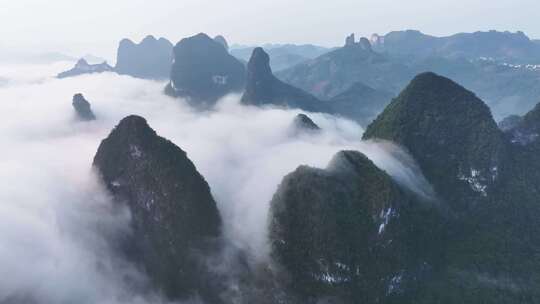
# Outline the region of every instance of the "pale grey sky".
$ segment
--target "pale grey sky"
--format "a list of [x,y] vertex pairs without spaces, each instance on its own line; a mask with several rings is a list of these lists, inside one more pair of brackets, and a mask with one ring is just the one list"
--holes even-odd
[[392,30],[409,29],[418,29],[428,34],[439,35],[490,29],[515,31],[521,30],[533,38],[540,38],[540,0],[534,0],[311,0],[152,0],[0,0],[0,48],[29,48],[47,51],[59,51],[78,56],[89,53],[114,60],[117,42],[124,37],[138,40],[148,34],[166,37],[175,43],[181,38],[200,32],[206,32],[211,35],[222,34],[232,43],[253,44],[270,42],[277,43],[311,43],[332,46],[341,44],[346,34],[354,32],[358,35],[369,35],[375,32],[382,34]]

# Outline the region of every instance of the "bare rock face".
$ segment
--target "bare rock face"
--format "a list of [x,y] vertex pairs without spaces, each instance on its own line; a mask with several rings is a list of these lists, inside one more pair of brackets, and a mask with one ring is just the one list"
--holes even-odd
[[80,120],[86,121],[95,120],[96,118],[93,112],[92,112],[90,103],[87,101],[81,93],[78,93],[73,96],[73,99],[72,104],[77,115]]
[[93,164],[116,201],[127,204],[132,216],[133,237],[126,246],[129,250],[129,257],[144,268],[155,285],[172,299],[190,297],[196,294],[204,298],[209,297],[213,294],[208,288],[209,280],[203,258],[213,252],[214,242],[221,234],[221,219],[207,183],[188,158],[185,152],[171,142],[159,136],[148,125],[144,118],[137,116],[128,116],[121,121],[101,144],[95,156]]

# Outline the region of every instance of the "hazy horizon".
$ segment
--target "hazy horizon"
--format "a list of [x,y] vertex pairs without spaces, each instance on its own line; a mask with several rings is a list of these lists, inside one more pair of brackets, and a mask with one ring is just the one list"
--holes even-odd
[[[235,0],[225,1],[193,0],[0,0],[0,114],[0,236],[0,304],[334,304],[457,303],[536,304],[540,297],[540,77],[540,0],[376,0]],[[147,40],[139,44],[148,34],[171,42]]]
[[170,0],[158,0],[153,2],[120,0],[111,3],[104,0],[90,2],[59,0],[52,2],[34,0],[4,1],[0,17],[2,21],[3,34],[0,50],[38,52],[58,52],[77,57],[90,54],[106,58],[110,61],[115,61],[116,46],[121,38],[129,38],[137,42],[149,34],[159,37],[164,37],[175,43],[182,38],[201,32],[211,35],[223,34],[231,44],[295,43],[328,46],[342,45],[345,35],[353,32],[359,36],[367,36],[373,33],[383,34],[395,30],[415,29],[434,36],[445,36],[457,33],[493,30],[517,32],[522,31],[531,38],[540,38],[540,20],[535,16],[540,9],[540,2],[531,0],[501,0],[486,6],[485,1],[477,0],[452,2],[417,0],[409,1],[405,7],[396,5],[390,0],[377,1],[361,0],[311,1],[308,7],[304,1],[257,1],[237,0],[216,3],[206,0],[185,0],[180,3]]

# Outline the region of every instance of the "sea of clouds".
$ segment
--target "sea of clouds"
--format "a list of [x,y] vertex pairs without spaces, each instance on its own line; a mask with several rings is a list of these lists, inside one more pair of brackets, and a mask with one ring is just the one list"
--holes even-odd
[[[433,192],[410,157],[405,152],[389,143],[361,142],[362,127],[351,121],[319,113],[307,113],[324,131],[296,136],[291,130],[291,123],[300,110],[246,107],[239,104],[239,95],[226,96],[213,110],[201,112],[192,109],[183,100],[170,98],[163,94],[164,83],[105,73],[58,80],[54,78],[55,74],[68,68],[72,63],[60,63],[49,65],[3,65],[0,72],[0,222],[0,303],[22,302],[59,303],[132,303],[160,302],[159,297],[135,287],[145,285],[146,277],[115,254],[114,239],[129,233],[129,211],[113,205],[110,197],[91,168],[93,157],[101,141],[122,118],[131,114],[143,115],[159,135],[169,139],[183,149],[209,183],[224,221],[226,237],[236,246],[245,249],[254,260],[267,259],[266,227],[269,203],[282,178],[300,165],[306,165],[324,168],[336,152],[344,149],[361,151],[400,183],[425,197],[432,197]],[[74,93],[84,93],[98,119],[89,123],[77,121],[71,102]]]

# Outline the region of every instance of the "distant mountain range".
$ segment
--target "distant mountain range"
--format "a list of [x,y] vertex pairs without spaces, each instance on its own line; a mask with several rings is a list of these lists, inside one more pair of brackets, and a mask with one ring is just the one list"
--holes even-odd
[[276,73],[276,76],[282,80],[309,92],[322,99],[329,99],[347,90],[354,84],[359,82],[379,90],[396,93],[415,75],[404,63],[393,60],[387,56],[376,52],[368,45],[357,42],[348,44],[316,58]]
[[375,34],[371,36],[371,42],[375,51],[386,53],[393,55],[408,56],[413,56],[417,58],[422,58],[436,56],[441,57],[475,59],[483,57],[492,59],[503,62],[517,64],[540,64],[540,47],[537,42],[533,41],[522,32],[515,33],[494,31],[467,33],[461,33],[445,37],[437,37],[424,34],[419,31],[412,30],[391,32],[383,36]]
[[[500,46],[489,53],[483,53],[475,49],[468,53],[464,45],[464,52],[451,52],[441,55],[429,46],[440,38],[428,37],[418,32],[407,31],[388,34],[390,38],[387,43],[386,36],[373,39],[375,46],[369,47],[366,40],[346,44],[345,46],[303,63],[276,73],[277,77],[284,81],[324,99],[329,99],[345,91],[355,83],[359,82],[378,90],[396,94],[418,73],[432,71],[448,77],[462,84],[487,102],[496,118],[500,119],[511,114],[523,114],[525,110],[532,107],[540,98],[540,65],[530,64],[510,64],[487,56],[494,56],[512,41],[521,42],[526,45],[521,53],[532,54],[531,47],[536,45],[522,34],[496,33],[470,35],[465,41],[471,40],[477,44],[492,36],[507,38],[501,46],[495,41],[490,44]],[[410,40],[403,38],[409,36],[416,38]],[[455,48],[461,44],[450,44]],[[416,48],[424,50],[416,52]],[[379,52],[384,47],[385,52]],[[482,57],[473,57],[482,54]],[[479,41],[474,40],[478,37]]]
[[[419,73],[431,71],[453,79],[474,92],[489,105],[495,118],[499,120],[511,114],[521,115],[540,100],[540,66],[537,62],[540,51],[540,44],[520,32],[515,33],[494,31],[458,34],[446,37],[436,37],[412,30],[391,32],[383,36],[374,34],[370,40],[362,38],[357,41],[353,35],[347,37],[344,47],[330,49],[312,45],[267,45],[270,67],[278,79],[322,100],[335,100],[329,108],[323,102],[317,107],[308,110],[353,116],[362,124],[367,125],[382,109],[392,97],[396,95]],[[221,36],[213,38],[207,37],[205,44],[197,46],[198,52],[185,51],[182,41],[174,49],[167,39],[148,36],[139,45],[125,39],[119,44],[117,65],[112,69],[118,73],[146,79],[172,79],[166,91],[171,95],[188,97],[210,105],[229,92],[242,92],[247,76],[240,65],[246,65],[255,48],[249,47],[227,49],[229,43]],[[106,67],[82,65],[62,74],[62,77],[111,70]],[[335,105],[348,103],[347,110],[337,109]],[[235,71],[224,71],[225,66],[235,66]],[[297,107],[288,101],[286,106]]]
[[344,92],[329,99],[320,99],[305,91],[284,82],[275,77],[270,66],[270,56],[261,48],[255,48],[247,66],[247,80],[245,89],[241,101],[244,104],[255,105],[259,106],[270,105],[288,108],[297,108],[307,111],[329,113],[345,117],[356,121],[365,127],[390,101],[393,95],[389,93],[377,90],[361,83],[355,83]]
[[110,66],[101,58],[91,55],[86,55],[78,61],[76,65],[70,70],[58,74],[58,78],[72,77],[84,74],[100,73],[106,71],[146,79],[162,80],[169,79],[172,62],[172,52],[173,44],[166,39],[162,38],[157,39],[150,35],[142,40],[138,45],[127,38],[120,41],[117,52],[117,58],[115,67]]
[[[307,44],[303,45],[288,44],[278,45],[267,44],[262,46],[270,56],[272,70],[277,71],[290,67],[307,60],[315,58],[331,50],[331,49],[319,46]],[[239,48],[231,49],[231,54],[241,60],[247,62],[249,59],[255,47],[243,47]]]

